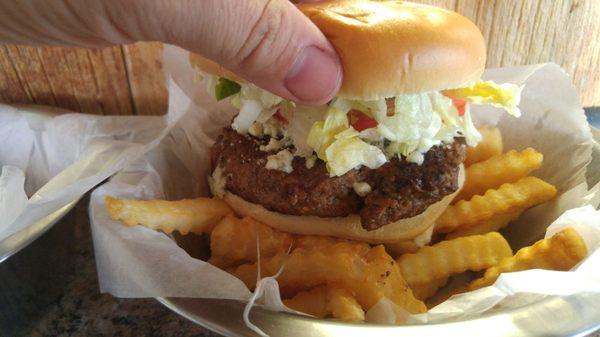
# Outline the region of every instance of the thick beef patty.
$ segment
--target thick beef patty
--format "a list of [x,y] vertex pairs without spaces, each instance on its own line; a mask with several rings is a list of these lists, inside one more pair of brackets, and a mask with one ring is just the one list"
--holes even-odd
[[[438,201],[458,188],[457,180],[460,166],[464,159],[465,147],[462,139],[458,139],[451,145],[433,147],[426,155],[422,165],[394,159],[377,169],[362,168],[350,171],[340,177],[329,177],[324,163],[318,159],[311,169],[306,167],[304,158],[295,157],[293,161],[293,172],[289,173],[264,168],[268,157],[277,151],[263,152],[258,147],[269,142],[265,139],[257,139],[250,136],[241,135],[227,127],[212,148],[212,163],[213,169],[219,165],[226,180],[226,189],[248,201],[259,204],[272,211],[294,215],[312,215],[324,217],[346,216],[353,213],[359,213],[363,227],[368,230],[373,230],[392,222],[420,214],[430,205]],[[355,193],[353,185],[358,182],[367,182],[371,187],[371,191],[363,198]]]

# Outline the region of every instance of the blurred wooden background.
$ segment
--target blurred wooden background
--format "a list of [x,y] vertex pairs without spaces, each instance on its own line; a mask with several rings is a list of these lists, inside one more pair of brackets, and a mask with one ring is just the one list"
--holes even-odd
[[[138,43],[133,45],[96,50],[57,48],[39,48],[16,46],[0,46],[0,102],[11,103],[35,103],[63,107],[71,110],[97,114],[136,114],[151,115],[165,113],[167,104],[167,93],[164,87],[161,66],[161,45],[157,43]],[[426,0],[421,2],[437,5],[455,10],[470,18],[481,28],[488,45],[488,67],[508,66],[552,61],[561,65],[571,76],[580,93],[584,106],[600,105],[600,0]]]

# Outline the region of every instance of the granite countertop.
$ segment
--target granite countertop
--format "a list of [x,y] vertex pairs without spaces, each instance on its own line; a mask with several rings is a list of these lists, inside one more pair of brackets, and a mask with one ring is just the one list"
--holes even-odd
[[107,294],[99,293],[87,208],[89,201],[87,197],[79,202],[75,208],[48,232],[35,242],[0,265],[0,300],[2,304],[0,311],[0,336],[191,336],[221,336],[194,324],[172,312],[153,299],[119,299]]

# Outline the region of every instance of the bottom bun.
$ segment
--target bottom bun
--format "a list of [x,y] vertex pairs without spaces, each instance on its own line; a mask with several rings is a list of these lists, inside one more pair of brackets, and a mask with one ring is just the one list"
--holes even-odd
[[433,232],[435,225],[431,225],[422,233],[412,239],[404,240],[388,243],[384,243],[386,251],[394,258],[398,258],[400,256],[404,254],[417,252],[420,248],[430,243]]
[[[458,180],[459,189],[452,194],[448,195],[438,202],[431,205],[422,213],[413,217],[399,220],[369,232],[363,228],[358,214],[354,214],[344,217],[331,217],[305,216],[289,215],[267,210],[263,206],[249,202],[230,192],[225,192],[223,196],[224,201],[230,205],[238,215],[251,217],[276,229],[294,234],[330,236],[373,243],[397,243],[401,241],[411,241],[429,229],[450,203],[464,183],[464,169],[461,164]],[[420,246],[429,242],[414,242]]]

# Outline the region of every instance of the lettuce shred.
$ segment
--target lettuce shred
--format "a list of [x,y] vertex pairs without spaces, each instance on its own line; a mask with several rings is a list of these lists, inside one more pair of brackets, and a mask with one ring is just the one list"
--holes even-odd
[[[315,155],[325,162],[330,176],[340,176],[351,170],[364,166],[373,169],[379,167],[392,158],[397,158],[421,164],[425,153],[434,146],[451,143],[455,137],[464,137],[468,146],[475,146],[482,138],[472,121],[469,104],[460,113],[453,103],[454,98],[477,104],[488,104],[504,109],[513,116],[520,117],[519,102],[522,88],[512,84],[497,84],[491,81],[479,81],[467,87],[436,92],[400,95],[393,98],[393,104],[385,99],[370,101],[350,100],[337,97],[328,106],[312,107],[297,105],[250,84],[238,84],[229,80],[213,79],[209,81],[216,93],[229,96],[230,102],[241,110],[231,126],[241,134],[255,129],[262,130],[276,122],[274,117],[285,118],[283,138],[294,146],[293,155],[312,159]],[[375,127],[358,131],[351,125],[349,114],[353,110],[360,111],[377,122]]]

